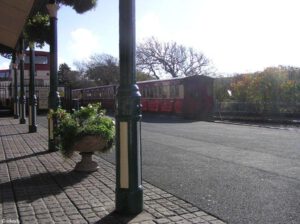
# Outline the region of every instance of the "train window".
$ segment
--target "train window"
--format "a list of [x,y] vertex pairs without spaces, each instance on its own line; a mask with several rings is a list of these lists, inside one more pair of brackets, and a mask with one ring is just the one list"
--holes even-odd
[[184,86],[183,85],[179,85],[179,96],[177,97],[181,98],[184,98]]
[[162,86],[158,86],[158,98],[163,98],[163,95]]
[[155,91],[155,98],[159,98],[160,94],[159,96],[159,86],[156,86]]
[[150,86],[149,91],[149,98],[153,98],[154,96],[154,88],[153,87],[151,88]]
[[179,86],[177,84],[175,87],[175,96],[176,98],[179,97]]
[[157,86],[154,86],[153,89],[153,98],[157,98],[157,97],[158,93],[157,95],[158,90],[157,92]]
[[145,92],[144,88],[141,88],[140,91],[142,97],[145,97]]
[[174,98],[175,96],[175,87],[176,86],[172,85],[170,87],[170,98]]
[[170,89],[169,91],[170,87],[171,86],[162,86],[162,97],[165,98],[169,98],[169,93]]
[[144,92],[146,98],[150,97],[149,96],[148,87],[145,87]]

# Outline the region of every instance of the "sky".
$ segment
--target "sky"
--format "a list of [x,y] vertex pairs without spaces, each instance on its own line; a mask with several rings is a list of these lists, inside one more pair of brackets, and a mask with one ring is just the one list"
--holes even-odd
[[[295,0],[136,0],[136,35],[138,43],[152,36],[161,41],[174,41],[185,46],[193,48],[201,52],[210,59],[218,74],[224,75],[260,71],[267,67],[282,65],[300,66],[300,12],[300,0]],[[118,0],[98,0],[97,8],[84,14],[77,14],[69,7],[61,7],[58,14],[58,58],[59,64],[64,62],[75,69],[73,62],[87,60],[91,55],[105,53],[118,57],[119,30],[118,23]],[[0,58],[0,69],[8,67],[9,61]]]

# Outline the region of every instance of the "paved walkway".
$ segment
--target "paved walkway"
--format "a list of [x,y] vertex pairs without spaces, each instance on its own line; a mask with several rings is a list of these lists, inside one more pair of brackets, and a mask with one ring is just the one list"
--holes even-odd
[[79,154],[70,159],[64,159],[59,152],[47,153],[47,145],[48,133],[45,127],[39,125],[37,133],[28,133],[28,125],[20,125],[18,119],[8,118],[0,118],[0,202],[0,223],[72,223],[143,223],[147,224],[158,223],[201,223],[220,224],[224,223],[189,203],[174,196],[165,191],[154,186],[147,182],[143,182],[144,192],[144,212],[135,217],[122,217],[114,212],[115,186],[115,166],[97,156],[93,157],[100,164],[100,169],[96,172],[88,174],[79,173],[72,171],[76,162],[80,160]]

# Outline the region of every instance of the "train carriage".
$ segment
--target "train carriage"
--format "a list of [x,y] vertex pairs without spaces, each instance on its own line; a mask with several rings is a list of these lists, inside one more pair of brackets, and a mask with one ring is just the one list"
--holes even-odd
[[[88,88],[78,89],[73,89],[72,92],[72,98],[73,104],[86,106],[89,103],[95,103],[100,102],[103,108],[104,108],[108,110],[114,110],[116,86],[114,85],[109,85],[105,86],[93,87]],[[76,107],[75,105],[72,106]]]
[[206,120],[211,118],[213,113],[213,106],[214,102],[213,95],[213,78],[201,75],[202,76],[193,76],[181,78],[177,78],[166,80],[159,80],[140,82],[138,83],[142,96],[142,100],[143,111],[145,112],[166,113],[180,115],[186,118]]
[[162,80],[158,80],[139,82],[138,83],[142,97],[141,101],[142,105],[142,109],[144,112],[167,113],[172,113],[180,115],[182,112],[183,90],[182,78],[174,78],[176,79]]
[[[213,113],[213,78],[201,75],[202,76],[195,76],[180,78],[176,78],[164,80],[153,80],[140,82],[136,83],[139,87],[141,94],[142,111],[144,112],[172,114],[182,116],[186,118],[206,120],[211,118]],[[86,105],[89,103],[101,102],[104,109],[113,110],[115,106],[116,86],[114,85],[106,85],[108,86],[103,86],[81,89],[72,90],[72,99],[80,102],[81,105]]]
[[186,77],[183,82],[184,82],[184,92],[183,109],[183,113],[184,117],[194,119],[204,120],[211,119],[213,115],[214,106],[213,87],[213,83],[214,79],[203,75],[201,76],[194,76]]

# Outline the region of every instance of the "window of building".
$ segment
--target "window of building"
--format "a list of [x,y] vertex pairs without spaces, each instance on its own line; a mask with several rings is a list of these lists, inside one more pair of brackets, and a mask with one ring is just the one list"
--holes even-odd
[[[37,55],[39,56],[35,56],[35,64],[48,64],[48,57],[46,56]],[[27,64],[31,63],[30,62],[29,56],[26,56],[25,59],[25,63]]]

